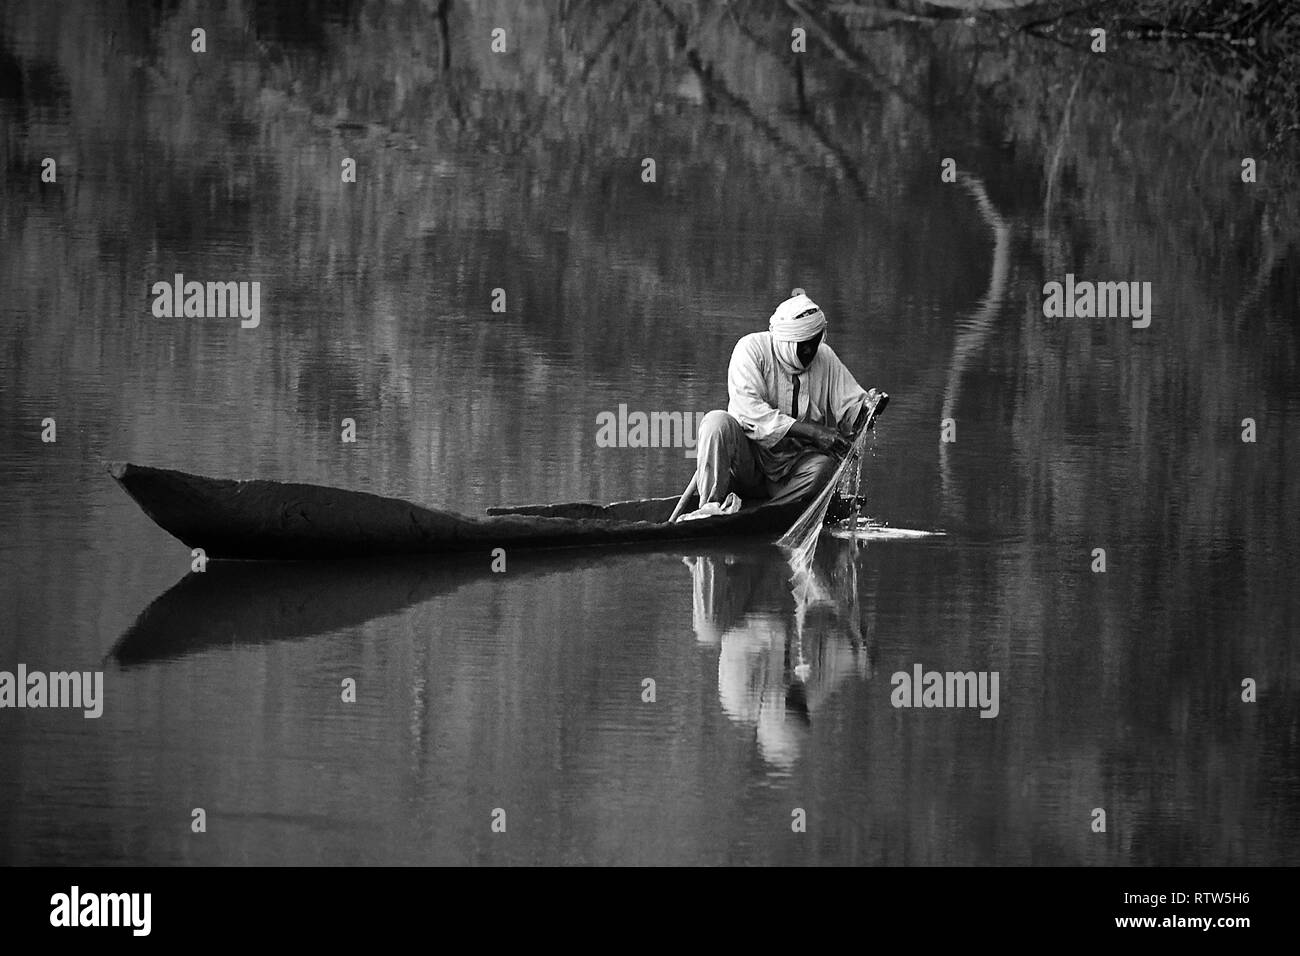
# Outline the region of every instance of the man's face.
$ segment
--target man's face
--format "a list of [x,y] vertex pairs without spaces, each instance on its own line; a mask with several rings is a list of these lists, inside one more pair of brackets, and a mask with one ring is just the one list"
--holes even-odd
[[796,347],[796,355],[802,367],[807,368],[816,355],[824,334],[824,332],[819,332],[815,337],[798,343]]

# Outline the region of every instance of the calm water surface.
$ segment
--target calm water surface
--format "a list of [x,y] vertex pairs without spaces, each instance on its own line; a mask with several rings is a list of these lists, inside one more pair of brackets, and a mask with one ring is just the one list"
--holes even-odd
[[[659,8],[453,3],[445,36],[428,11],[389,6],[274,18],[258,5],[211,12],[207,55],[188,51],[192,16],[116,4],[6,5],[0,30],[0,125],[6,171],[0,221],[0,669],[105,669],[104,717],[57,711],[0,711],[0,863],[433,863],[1294,864],[1300,861],[1298,340],[1300,214],[1294,193],[1270,184],[1245,192],[1235,172],[1254,141],[1236,107],[1135,67],[1088,71],[1070,50],[999,38],[961,24],[859,37],[870,71],[848,71],[824,53],[791,66],[784,14],[705,12],[674,22]],[[873,519],[945,536],[857,544],[824,537],[811,587],[795,597],[782,553],[764,543],[510,555],[505,575],[479,560],[210,569],[188,577],[189,551],[152,524],[102,471],[105,459],[365,489],[471,512],[498,504],[675,494],[694,466],[681,449],[597,448],[597,414],[629,409],[693,412],[724,406],[729,350],[797,284],[827,309],[830,342],[863,384],[892,393],[864,472]],[[1067,274],[1154,283],[1151,328],[1116,319],[1045,320],[1040,287]],[[262,322],[153,318],[151,284],[180,272],[193,279],[262,282]],[[894,709],[889,675],[919,662],[928,669],[998,671],[1001,711]],[[494,57],[485,38],[506,22],[519,46]],[[957,156],[960,182],[939,182],[941,157]],[[58,160],[58,184],[39,183],[44,157]],[[340,183],[342,158],[357,159],[358,182]],[[207,810],[207,834],[190,833],[192,808]],[[1258,682],[1258,704],[1239,701],[1244,677]],[[657,183],[641,182],[642,158],[656,158]],[[40,442],[43,418],[57,420],[57,443]],[[490,832],[493,808],[507,810],[507,833]],[[808,833],[791,833],[793,809],[806,810]],[[338,440],[349,416],[359,441]]]

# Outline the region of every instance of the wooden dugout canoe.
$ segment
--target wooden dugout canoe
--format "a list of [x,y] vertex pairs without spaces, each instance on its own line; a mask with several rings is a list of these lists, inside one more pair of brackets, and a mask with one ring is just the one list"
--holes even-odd
[[781,505],[759,504],[736,513],[669,524],[677,496],[598,505],[582,503],[493,508],[483,517],[467,516],[368,493],[308,484],[271,481],[219,479],[126,463],[110,464],[109,473],[156,524],[191,548],[202,548],[209,559],[254,560],[312,560],[402,555],[486,552],[494,548],[551,548],[746,536],[777,536],[788,530],[814,495]]

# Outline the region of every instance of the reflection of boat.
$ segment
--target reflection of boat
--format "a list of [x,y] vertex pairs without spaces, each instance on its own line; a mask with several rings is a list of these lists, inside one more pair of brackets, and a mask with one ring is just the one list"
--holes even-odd
[[[316,562],[212,562],[204,572],[190,572],[152,602],[120,638],[110,654],[120,665],[127,666],[186,656],[208,650],[303,639],[364,624],[375,619],[399,613],[493,576],[490,560],[457,556],[445,557],[416,556]],[[600,549],[523,552],[510,558],[509,579],[515,581],[609,565],[609,552]],[[623,548],[619,556],[663,553],[663,547],[651,544]]]
[[[262,564],[216,562],[201,573],[190,573],[153,601],[113,647],[112,655],[122,666],[178,657],[217,647],[300,638],[358,625],[455,590],[489,572],[486,564],[410,558],[384,560]],[[523,570],[512,565],[512,575]]]
[[486,517],[465,516],[372,494],[322,486],[264,480],[241,481],[203,477],[175,471],[122,463],[110,466],[111,475],[158,525],[192,548],[202,548],[209,559],[289,560],[488,551],[494,548],[539,548],[781,534],[798,518],[811,497],[776,505],[758,503],[734,513],[669,524],[678,496],[601,505],[580,503],[490,509]]

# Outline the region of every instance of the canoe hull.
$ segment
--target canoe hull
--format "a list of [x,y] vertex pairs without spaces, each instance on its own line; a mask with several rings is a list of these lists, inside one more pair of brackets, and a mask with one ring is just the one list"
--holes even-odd
[[119,462],[108,471],[156,524],[191,548],[202,548],[209,559],[254,560],[321,560],[379,556],[484,552],[496,548],[550,548],[745,536],[776,536],[786,531],[802,511],[806,501],[756,506],[735,514],[668,524],[677,497],[599,505],[581,503],[492,510],[486,517],[466,516],[367,493],[301,483],[219,479]]

